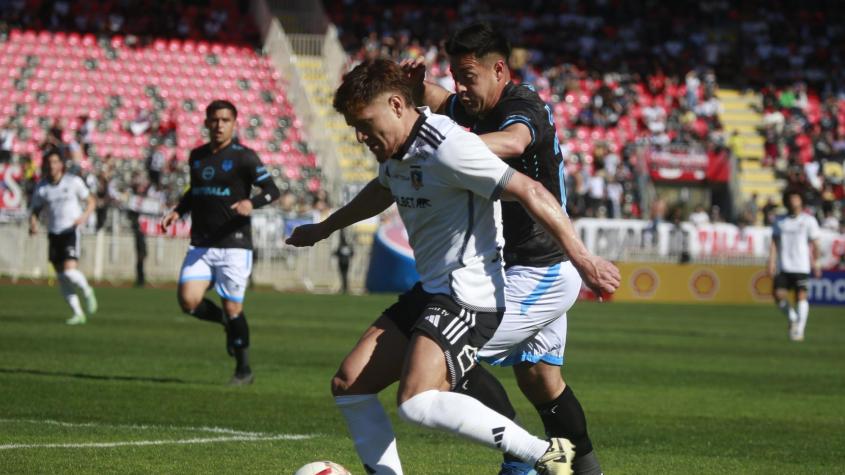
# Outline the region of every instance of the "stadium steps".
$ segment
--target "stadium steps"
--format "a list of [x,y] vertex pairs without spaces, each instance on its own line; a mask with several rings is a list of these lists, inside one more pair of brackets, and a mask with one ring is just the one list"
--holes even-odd
[[376,167],[368,151],[362,144],[358,143],[342,116],[333,109],[332,102],[335,87],[326,78],[323,61],[320,56],[297,55],[295,65],[302,78],[307,93],[318,114],[323,121],[322,126],[327,129],[340,158],[341,178],[346,184],[367,183],[375,176]]
[[723,110],[721,118],[726,133],[730,135],[735,130],[739,132],[738,156],[739,160],[739,188],[744,202],[756,192],[758,205],[762,206],[769,196],[777,198],[782,188],[782,183],[776,179],[772,169],[762,167],[761,162],[763,155],[764,140],[757,131],[757,127],[762,123],[762,116],[755,108],[759,103],[759,96],[744,94],[739,91],[727,89],[721,89],[718,94]]

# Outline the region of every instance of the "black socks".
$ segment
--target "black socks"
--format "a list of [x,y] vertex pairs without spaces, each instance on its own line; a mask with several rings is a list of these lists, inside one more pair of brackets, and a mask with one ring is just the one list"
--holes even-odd
[[249,330],[245,316],[242,312],[234,318],[229,318],[227,323],[228,327],[228,336],[229,344],[233,350],[234,355],[236,359],[236,374],[245,374],[251,372],[248,353],[249,341]]
[[204,298],[191,313],[190,311],[189,314],[199,319],[220,324],[224,324],[222,309],[210,300],[206,298]]
[[548,437],[561,437],[569,439],[575,445],[576,459],[593,451],[591,440],[587,433],[586,419],[582,407],[568,384],[562,393],[555,399],[549,402],[535,406],[541,418]]

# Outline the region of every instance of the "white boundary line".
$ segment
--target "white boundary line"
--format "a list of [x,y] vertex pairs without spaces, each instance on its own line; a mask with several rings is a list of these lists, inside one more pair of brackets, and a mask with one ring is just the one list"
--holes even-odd
[[62,443],[20,444],[13,443],[7,444],[0,444],[0,450],[35,448],[107,448],[131,446],[180,445],[228,442],[245,442],[283,440],[303,440],[317,437],[313,434],[273,434],[261,432],[250,432],[218,427],[210,427],[138,425],[104,424],[91,422],[87,423],[78,423],[49,420],[21,419],[0,419],[0,423],[21,423],[51,425],[66,427],[91,427],[118,428],[134,430],[173,430],[206,432],[224,434],[229,436],[167,440],[150,440],[106,442]]

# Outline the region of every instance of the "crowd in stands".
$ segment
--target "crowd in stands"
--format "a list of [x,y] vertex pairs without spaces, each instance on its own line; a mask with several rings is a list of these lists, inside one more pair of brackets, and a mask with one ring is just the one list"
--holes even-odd
[[0,32],[11,26],[28,29],[90,33],[100,36],[125,36],[127,44],[143,46],[157,38],[197,39],[238,43],[258,44],[259,35],[253,21],[247,14],[250,1],[198,0],[171,0],[167,1],[147,0],[119,1],[72,0],[0,0]]
[[188,184],[187,151],[207,140],[202,124],[202,110],[206,102],[223,96],[233,101],[239,109],[239,136],[243,143],[255,149],[266,163],[281,189],[298,198],[293,212],[324,208],[326,200],[314,154],[308,148],[299,123],[284,93],[284,83],[265,59],[254,51],[261,41],[248,9],[250,1],[214,0],[122,1],[66,0],[0,0],[0,69],[14,77],[0,90],[6,95],[0,102],[0,163],[11,162],[22,164],[24,186],[30,193],[39,177],[43,156],[55,148],[71,165],[71,171],[84,177],[98,198],[98,229],[108,222],[106,209],[127,209],[136,197],[146,197],[160,202],[163,209],[175,204]]
[[[814,161],[806,158],[843,154],[845,79],[845,26],[831,19],[843,17],[845,4],[811,0],[799,4],[761,1],[736,3],[719,0],[666,2],[573,0],[552,5],[547,2],[506,0],[451,2],[442,0],[391,2],[380,0],[325,0],[326,9],[339,28],[341,40],[356,62],[379,56],[397,59],[425,57],[430,78],[453,90],[443,43],[453,29],[477,21],[489,21],[506,33],[515,47],[511,60],[516,82],[531,83],[552,107],[561,141],[569,147],[568,188],[570,212],[575,216],[642,217],[637,183],[638,145],[653,148],[680,148],[732,154],[735,138],[721,127],[717,78],[745,90],[762,93],[767,112],[774,110],[785,116],[773,130],[765,129],[767,158],[775,142],[792,164],[803,153],[803,165]],[[822,213],[840,216],[843,200],[841,187],[824,178],[819,163],[801,168],[811,204]],[[733,214],[734,223],[759,222],[756,202]],[[816,99],[817,108],[798,115],[794,110],[808,94]],[[789,185],[802,187],[793,171]],[[707,215],[722,216],[717,207]],[[694,211],[685,209],[686,219]]]

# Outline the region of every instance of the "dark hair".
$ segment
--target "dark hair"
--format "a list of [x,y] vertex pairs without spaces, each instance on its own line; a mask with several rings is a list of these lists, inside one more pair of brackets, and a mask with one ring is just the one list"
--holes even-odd
[[782,196],[782,202],[783,206],[788,207],[789,205],[789,197],[792,195],[796,195],[800,198],[803,206],[804,198],[802,192],[796,188],[788,187],[783,191]]
[[230,110],[233,114],[234,118],[237,118],[237,110],[235,106],[230,101],[226,100],[214,100],[207,106],[205,112],[206,118],[210,118],[217,110],[226,109]]
[[360,64],[344,76],[341,84],[335,94],[333,104],[335,110],[342,114],[353,112],[367,105],[375,98],[385,92],[394,92],[402,96],[408,106],[414,106],[411,86],[398,63],[384,59],[377,59],[372,61]]
[[510,58],[511,51],[511,47],[510,43],[501,31],[493,28],[491,24],[484,22],[470,25],[452,34],[446,43],[445,47],[446,51],[449,56],[462,56],[468,54],[472,54],[478,58],[483,57],[490,53],[496,53],[502,55],[506,60]]

